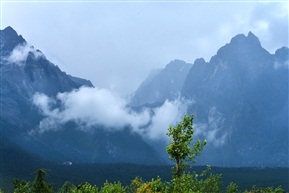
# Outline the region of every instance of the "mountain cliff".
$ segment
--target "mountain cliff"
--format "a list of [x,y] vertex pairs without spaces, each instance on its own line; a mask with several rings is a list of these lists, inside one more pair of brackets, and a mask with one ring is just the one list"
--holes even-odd
[[[258,38],[250,31],[248,35],[240,34],[232,38],[231,41],[219,49],[215,55],[207,62],[202,58],[197,58],[186,75],[181,74],[175,69],[173,77],[183,77],[178,81],[183,83],[177,87],[180,93],[179,98],[184,98],[188,101],[195,101],[192,103],[188,103],[188,114],[195,113],[195,121],[196,137],[209,140],[204,152],[199,160],[199,164],[207,164],[225,166],[288,166],[288,63],[288,56],[289,52],[287,47],[281,47],[273,55],[263,48]],[[135,93],[142,93],[142,98],[149,97],[151,104],[167,100],[172,100],[172,96],[165,92],[159,94],[163,98],[151,97],[151,93],[158,91],[164,86],[157,85],[171,85],[170,78],[164,79],[154,79],[158,81],[151,80],[150,84],[158,88],[152,88],[147,95],[145,90],[141,85]],[[165,72],[163,69],[157,76]],[[135,105],[141,105],[144,103],[141,102]]]
[[[55,161],[59,163],[67,161],[82,163],[107,163],[124,162],[148,164],[162,164],[163,161],[152,147],[143,141],[139,135],[131,133],[128,129],[125,129],[113,132],[106,132],[106,128],[100,125],[89,128],[90,132],[85,131],[76,121],[70,121],[64,124],[56,125],[53,131],[49,131],[44,133],[33,133],[41,123],[45,116],[41,110],[33,102],[35,94],[41,94],[52,99],[57,97],[61,93],[66,93],[77,90],[81,87],[93,87],[92,83],[88,80],[71,76],[60,70],[60,68],[49,61],[41,51],[36,49],[27,43],[24,38],[20,35],[10,26],[0,31],[1,61],[0,59],[1,81],[1,97],[0,101],[1,105],[1,136],[24,150],[35,154],[46,160]],[[56,101],[53,105],[60,109],[64,107]],[[38,101],[42,103],[46,101]]]
[[[62,103],[61,97],[72,97],[67,93],[74,93],[84,87],[94,88],[91,81],[69,75],[48,60],[43,53],[27,43],[25,39],[9,26],[0,32],[0,51],[1,88],[0,93],[1,115],[0,119],[2,144],[8,141],[16,148],[35,154],[38,158],[55,161],[59,163],[67,161],[82,163],[106,163],[127,162],[143,164],[163,164],[168,155],[160,156],[164,153],[155,150],[163,148],[166,144],[161,140],[153,141],[150,145],[140,133],[152,132],[158,134],[151,129],[158,129],[149,125],[155,122],[155,113],[162,122],[167,122],[162,114],[166,114],[163,108],[156,108],[162,105],[170,107],[171,103],[175,105],[185,103],[187,114],[195,114],[194,126],[195,130],[195,138],[207,139],[208,143],[202,155],[196,162],[201,165],[234,166],[275,166],[288,167],[288,79],[288,60],[289,50],[286,46],[278,49],[272,54],[263,48],[258,38],[250,31],[247,36],[243,34],[236,35],[231,41],[219,49],[209,62],[200,57],[192,64],[179,60],[172,61],[162,69],[153,71],[132,95],[130,107],[134,109],[126,108],[126,103],[120,99],[112,97],[112,102],[120,101],[122,110],[117,112],[126,114],[120,117],[127,119],[120,129],[112,129],[109,123],[105,125],[79,122],[79,116],[73,119],[67,119],[59,124],[53,124],[58,120],[67,118],[57,116],[64,116],[72,112],[65,110],[67,103]],[[33,132],[42,124],[52,124],[53,128],[42,133]],[[135,133],[128,123],[133,119],[135,125],[142,123]],[[39,96],[38,101],[39,106],[35,105],[35,95]],[[175,100],[182,101],[172,103],[164,102]],[[100,92],[108,97],[108,92]],[[92,117],[84,117],[87,122]],[[80,108],[78,112],[73,112],[81,115]],[[95,103],[103,107],[102,103]],[[143,116],[136,117],[137,113]],[[132,113],[130,117],[127,113]],[[120,120],[111,120],[116,122]]]
[[151,73],[148,77],[139,87],[134,93],[133,95],[131,104],[136,106],[140,105],[156,103],[165,101],[167,99],[173,99],[179,96],[182,87],[186,77],[192,65],[181,60],[175,60],[167,64],[165,68],[161,70],[156,70]]

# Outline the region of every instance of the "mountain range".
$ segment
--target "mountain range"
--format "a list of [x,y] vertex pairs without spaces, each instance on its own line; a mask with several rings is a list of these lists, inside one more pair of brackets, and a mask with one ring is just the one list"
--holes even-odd
[[[275,53],[271,54],[261,46],[259,39],[250,31],[247,36],[240,34],[232,38],[231,41],[219,49],[216,54],[207,63],[203,58],[199,58],[191,65],[176,60],[167,65],[164,69],[150,77],[146,82],[137,89],[133,99],[134,105],[143,105],[163,102],[166,100],[171,100],[173,96],[177,96],[193,102],[189,103],[188,114],[195,114],[195,125],[197,137],[208,140],[208,145],[205,149],[204,154],[199,161],[204,164],[213,164],[224,166],[288,166],[288,79],[288,59],[289,51],[287,47],[278,48]],[[175,83],[174,77],[180,77],[178,86],[174,87],[164,86],[165,85],[171,85]],[[162,90],[163,96],[155,94]],[[170,71],[172,64],[174,64],[174,70]],[[182,68],[186,65],[191,68]],[[180,69],[186,69],[185,72]]]
[[[288,167],[288,77],[288,57],[289,51],[287,47],[282,47],[272,54],[265,50],[258,38],[250,31],[247,36],[243,34],[236,35],[229,43],[220,48],[214,56],[208,62],[201,58],[196,59],[193,64],[180,60],[173,60],[162,69],[154,70],[142,83],[132,95],[129,104],[130,108],[140,112],[144,109],[149,109],[150,114],[154,113],[153,108],[160,107],[170,101],[178,100],[187,105],[187,114],[195,114],[194,126],[195,130],[194,138],[207,139],[208,143],[202,155],[196,162],[201,165],[234,166],[253,166],[264,167],[268,166]],[[47,100],[59,110],[66,108],[58,101],[49,99],[59,97],[59,93],[69,93],[84,87],[89,88],[95,88],[90,81],[69,75],[48,60],[42,52],[29,45],[13,28],[8,27],[1,31],[0,37],[1,58],[0,62],[1,74],[1,132],[2,144],[5,148],[12,144],[21,150],[34,154],[42,159],[62,163],[68,161],[80,163],[108,163],[125,162],[141,164],[163,164],[168,163],[164,149],[166,142],[161,140],[157,142],[143,137],[140,132],[132,132],[131,125],[124,125],[122,129],[117,129],[110,133],[106,125],[97,124],[90,127],[89,132],[84,132],[86,125],[80,125],[76,120],[69,120],[53,129],[42,133],[33,133],[47,116],[44,112],[45,108],[39,109],[33,101],[36,94],[42,94],[46,96],[40,99]],[[49,107],[46,111],[54,114],[56,110]],[[144,124],[143,129],[150,126]]]
[[104,126],[98,125],[96,129],[89,129],[94,132],[84,132],[78,129],[79,125],[75,121],[70,121],[62,125],[55,126],[55,130],[42,133],[36,133],[32,134],[32,131],[38,128],[41,122],[45,117],[42,112],[33,102],[34,94],[41,93],[48,97],[56,97],[58,93],[70,92],[81,87],[94,87],[90,81],[69,75],[62,71],[45,57],[42,52],[29,45],[22,36],[18,34],[13,28],[8,27],[1,31],[1,59],[0,63],[1,73],[1,134],[5,141],[9,141],[23,150],[30,152],[40,157],[45,160],[49,160],[61,163],[69,161],[75,163],[104,163],[129,162],[143,164],[163,164],[164,162],[150,145],[143,141],[141,137],[136,133],[132,133],[127,129],[110,133],[106,132]]

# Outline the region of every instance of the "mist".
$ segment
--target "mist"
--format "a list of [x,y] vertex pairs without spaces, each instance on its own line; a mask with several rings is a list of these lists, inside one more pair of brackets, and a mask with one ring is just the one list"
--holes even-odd
[[40,57],[44,57],[44,55],[39,50],[35,50],[34,47],[26,43],[19,45],[14,48],[10,55],[4,58],[7,62],[7,64],[15,64],[21,66],[23,66],[24,65],[29,53],[32,53],[36,59]]
[[30,134],[41,134],[48,131],[56,131],[60,129],[62,125],[70,121],[77,123],[79,129],[85,132],[89,132],[99,127],[94,127],[100,125],[105,127],[108,132],[112,132],[122,130],[125,128],[130,128],[132,133],[133,132],[137,133],[146,138],[155,140],[165,138],[167,129],[171,125],[175,125],[182,119],[184,114],[186,114],[189,102],[182,99],[178,99],[171,101],[166,101],[160,106],[152,109],[144,108],[140,111],[133,110],[129,105],[129,100],[122,97],[117,93],[111,90],[107,89],[84,87],[70,92],[58,93],[56,97],[52,98],[42,93],[36,93],[33,97],[32,102],[39,110],[45,118],[41,120],[37,128],[31,131]]
[[205,122],[198,122],[194,124],[195,134],[194,132],[195,138],[203,138],[207,140],[210,145],[211,143],[214,147],[218,147],[224,145],[226,141],[229,134],[227,131],[224,131],[225,119],[222,114],[218,112],[217,108],[213,106],[210,109],[207,117],[207,121]]
[[[32,102],[39,110],[44,117],[40,122],[37,128],[30,131],[30,134],[42,134],[48,131],[57,131],[62,129],[65,123],[72,121],[78,125],[77,129],[87,132],[92,132],[100,126],[108,132],[120,131],[129,127],[131,131],[140,135],[145,139],[152,140],[162,140],[168,143],[168,138],[166,134],[169,126],[176,126],[182,120],[190,105],[194,105],[194,101],[191,101],[180,98],[171,101],[167,100],[159,107],[151,108],[144,108],[138,112],[129,106],[129,99],[123,97],[118,93],[108,89],[86,87],[82,87],[70,92],[58,93],[56,97],[49,97],[42,93],[36,93],[33,97]],[[222,130],[225,120],[222,115],[217,111],[216,107],[212,107],[209,112],[206,122],[194,121],[195,138],[204,138],[215,147],[222,146],[226,141],[228,134]]]

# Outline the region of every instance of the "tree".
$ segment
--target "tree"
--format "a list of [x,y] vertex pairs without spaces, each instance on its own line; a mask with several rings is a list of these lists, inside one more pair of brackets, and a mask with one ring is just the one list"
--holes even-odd
[[[98,193],[99,191],[98,192],[98,187],[95,185],[93,186],[87,182],[79,184],[76,188],[77,189],[76,192],[79,193]],[[73,192],[75,191],[70,191]]]
[[227,186],[226,193],[239,193],[240,192],[237,184],[236,184],[232,182]]
[[166,147],[166,150],[169,155],[171,160],[175,161],[174,175],[178,178],[182,175],[183,172],[186,167],[186,164],[188,161],[195,162],[195,158],[200,155],[200,153],[203,149],[206,144],[206,139],[202,142],[198,139],[192,148],[190,145],[193,139],[192,136],[194,132],[194,130],[192,126],[193,124],[194,115],[189,116],[185,115],[183,121],[180,122],[177,126],[177,127],[170,126],[168,130],[167,134],[170,138],[170,142],[169,146]]
[[62,186],[58,192],[59,193],[68,193],[73,192],[76,188],[73,184],[67,181],[66,181],[63,186]]
[[[14,193],[24,193],[24,192],[26,193],[31,192],[30,185],[31,185],[30,182],[27,182],[23,180],[22,181],[18,179],[13,179]],[[1,190],[0,193],[2,193]]]
[[52,187],[51,185],[46,183],[45,180],[46,175],[47,177],[47,171],[44,169],[39,169],[33,173],[35,174],[35,179],[32,185],[32,192],[39,193],[51,193],[52,191]]
[[104,185],[101,189],[100,193],[124,193],[126,192],[125,187],[124,188],[120,182],[109,183],[107,180],[104,184]]

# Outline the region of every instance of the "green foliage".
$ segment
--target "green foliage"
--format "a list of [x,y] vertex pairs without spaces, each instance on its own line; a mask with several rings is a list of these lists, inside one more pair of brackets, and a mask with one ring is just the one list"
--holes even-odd
[[275,189],[272,187],[268,187],[264,188],[258,187],[254,185],[252,188],[252,190],[248,191],[247,190],[243,193],[285,193],[285,191],[280,187],[282,186],[280,186]]
[[189,116],[185,115],[183,121],[180,122],[177,126],[177,127],[170,126],[168,130],[167,134],[170,138],[170,142],[169,146],[167,146],[166,150],[169,155],[171,160],[175,161],[174,175],[177,177],[180,177],[186,167],[186,162],[190,161],[194,163],[195,162],[195,158],[200,155],[200,153],[203,149],[206,144],[206,140],[202,142],[198,139],[192,148],[190,145],[192,140],[193,140],[192,136],[194,132],[192,125],[193,123],[194,115]]
[[136,193],[152,193],[167,192],[167,190],[169,190],[167,186],[169,184],[167,183],[162,183],[161,178],[159,177],[156,178],[158,179],[152,179],[152,181],[144,183],[139,184],[139,185],[136,190]]
[[210,176],[203,181],[203,185],[201,189],[201,192],[211,192],[218,193],[222,192],[221,187],[222,189],[222,182],[221,180],[222,174],[216,174],[218,175],[210,174]]
[[66,181],[63,186],[59,189],[58,193],[71,193],[76,192],[76,187],[71,183],[67,181]]
[[114,192],[122,193],[126,193],[125,189],[126,188],[122,186],[120,182],[116,183],[117,182],[111,183],[110,184],[107,180],[104,184],[104,185],[101,189],[100,193],[116,193]]
[[46,170],[44,169],[38,169],[38,170],[34,172],[35,176],[35,179],[32,185],[32,192],[39,193],[51,193],[52,191],[52,187],[51,185],[46,183],[45,178],[48,175]]
[[172,181],[172,188],[170,192],[176,193],[179,192],[186,192],[191,193],[189,192],[195,193],[212,192],[217,193],[222,192],[222,187],[221,174],[216,175],[212,174],[210,174],[207,178],[207,174],[210,169],[208,166],[207,170],[205,170],[199,175],[195,173],[191,174],[192,173],[187,173],[182,174],[182,176],[178,178],[174,178]]
[[237,184],[236,184],[232,182],[227,186],[226,193],[239,193],[240,192]]
[[[192,136],[194,132],[192,125],[193,115],[189,116],[185,115],[184,120],[179,123],[177,127],[170,126],[167,134],[170,138],[170,144],[167,148],[167,152],[172,160],[176,162],[175,170],[173,172],[173,177],[171,181],[164,181],[158,176],[156,180],[152,177],[151,181],[145,182],[139,177],[134,178],[129,186],[124,186],[119,182],[110,183],[106,180],[105,184],[100,188],[100,192],[96,185],[93,186],[87,182],[75,186],[67,180],[59,190],[58,193],[134,193],[213,193],[219,193],[223,192],[222,187],[222,174],[218,174],[208,173],[211,169],[209,166],[199,174],[195,173],[185,172],[187,162],[195,162],[195,158],[200,155],[201,152],[206,144],[206,141],[197,140],[193,147],[189,146],[193,140]],[[35,172],[35,179],[32,183],[15,179],[13,181],[14,193],[52,193],[52,186],[44,181],[48,171],[44,169],[40,169]],[[280,186],[274,189],[273,187],[261,188],[254,185],[250,191],[246,190],[245,193],[286,193]],[[237,193],[241,192],[237,184],[231,182],[227,187],[225,193]],[[3,192],[0,188],[0,193],[4,193]]]
[[34,172],[35,176],[35,181],[34,179],[33,183],[27,182],[23,180],[15,179],[13,181],[14,193],[52,193],[52,187],[51,185],[46,183],[45,180],[45,176],[47,176],[47,173],[45,169],[38,169],[38,170]]
[[80,184],[76,187],[76,191],[71,191],[71,193],[98,193],[98,187],[94,185],[95,186],[93,186],[87,182]]
[[31,192],[31,186],[30,182],[27,182],[23,180],[20,181],[19,179],[14,179],[13,182],[14,189],[14,193],[27,193]]
[[[58,193],[111,193],[116,192],[125,193],[177,193],[181,192],[190,193],[198,193],[211,192],[218,193],[222,192],[222,180],[221,182],[222,175],[210,173],[211,168],[207,166],[207,169],[201,172],[197,173],[193,172],[184,173],[179,177],[173,178],[170,182],[164,181],[159,177],[156,179],[152,178],[151,181],[143,181],[141,177],[137,177],[131,181],[131,184],[125,187],[120,182],[116,183],[110,183],[106,181],[99,191],[98,187],[95,185],[93,186],[87,182],[75,186],[69,182],[65,182],[61,188],[59,189]],[[32,183],[15,179],[13,181],[14,189],[14,193],[36,193],[32,188]],[[245,193],[285,193],[285,191],[280,187],[275,188],[271,187],[265,188],[260,188],[254,185],[250,190],[245,191]],[[238,187],[236,183],[231,183],[227,186],[226,193],[239,193]]]

